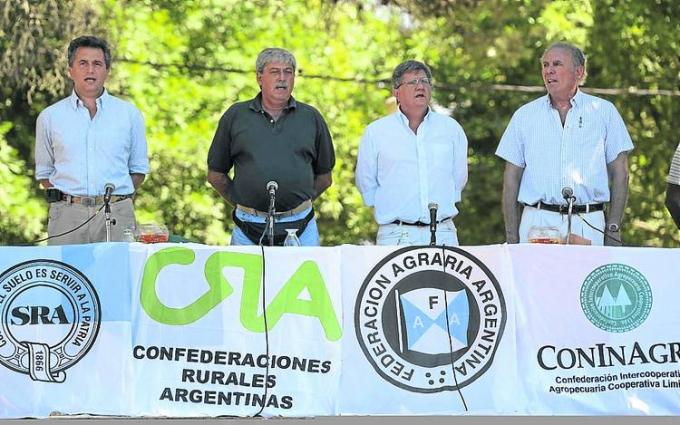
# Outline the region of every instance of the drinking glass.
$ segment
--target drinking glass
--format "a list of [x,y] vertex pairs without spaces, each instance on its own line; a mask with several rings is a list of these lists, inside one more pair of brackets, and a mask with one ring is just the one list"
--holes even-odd
[[560,233],[558,228],[551,226],[533,226],[529,229],[528,240],[530,243],[551,244],[558,244],[562,243]]
[[297,229],[285,229],[287,233],[287,235],[284,241],[283,246],[297,246],[297,247],[301,246],[300,241],[296,233],[297,233]]

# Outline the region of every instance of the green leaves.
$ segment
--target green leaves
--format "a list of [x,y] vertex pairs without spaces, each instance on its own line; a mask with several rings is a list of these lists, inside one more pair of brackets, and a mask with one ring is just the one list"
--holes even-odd
[[9,244],[16,244],[35,239],[41,234],[42,226],[41,221],[46,215],[46,211],[38,200],[33,195],[32,187],[35,183],[31,177],[33,173],[27,172],[25,162],[19,158],[17,151],[7,143],[5,136],[12,126],[7,122],[0,122],[0,243]]

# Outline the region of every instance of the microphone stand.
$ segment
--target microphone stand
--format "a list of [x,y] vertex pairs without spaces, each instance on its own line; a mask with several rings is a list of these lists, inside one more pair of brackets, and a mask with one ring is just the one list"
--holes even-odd
[[436,235],[437,223],[435,220],[434,222],[430,224],[430,246],[435,246],[436,244]]
[[275,206],[275,191],[271,189],[269,193],[270,195],[270,200],[268,212],[267,225],[267,230],[269,241],[269,247],[274,246],[274,228]]
[[105,223],[106,233],[106,242],[111,242],[111,229],[112,221],[115,225],[115,219],[111,220],[111,214],[110,201],[109,197],[105,197],[104,200]]
[[437,219],[437,212],[438,206],[435,202],[428,203],[428,207],[430,214],[430,246],[435,246],[436,244]]
[[567,200],[568,204],[568,212],[567,216],[568,220],[567,234],[565,242],[565,244],[569,245],[570,243],[570,239],[572,224],[572,216],[573,208],[574,196],[569,196]]

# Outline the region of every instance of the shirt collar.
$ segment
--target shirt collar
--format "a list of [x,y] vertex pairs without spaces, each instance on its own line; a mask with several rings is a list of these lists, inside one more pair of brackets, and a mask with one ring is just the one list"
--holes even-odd
[[[583,104],[583,97],[584,95],[582,91],[578,88],[577,89],[575,94],[570,100],[570,104],[571,102],[572,107],[578,107],[578,106]],[[553,107],[552,102],[549,94],[546,94],[545,99],[545,104],[548,109],[554,108]]]
[[[83,104],[82,100],[78,96],[73,89],[69,98],[69,102],[75,111],[78,107],[78,106]],[[97,107],[98,109],[102,108],[107,101],[110,96],[105,88],[104,88],[103,92],[96,100]]]
[[583,105],[584,101],[584,94],[577,88],[576,94],[572,98],[571,100],[572,106],[578,106]]
[[[256,97],[251,100],[249,104],[249,108],[254,111],[259,113],[264,112],[262,105],[262,94],[260,91]],[[284,110],[293,109],[297,109],[297,103],[292,94],[286,107],[284,107]]]
[[[397,106],[397,108],[396,113],[398,118],[401,122],[407,126],[409,125],[409,120],[407,116],[402,112],[399,106]],[[431,110],[432,109],[428,106],[426,114],[424,118],[423,119],[423,123],[429,120]]]

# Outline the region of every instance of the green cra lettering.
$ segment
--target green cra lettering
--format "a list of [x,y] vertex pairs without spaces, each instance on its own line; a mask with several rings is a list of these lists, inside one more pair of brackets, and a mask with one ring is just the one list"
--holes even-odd
[[[243,269],[244,273],[240,309],[240,320],[245,329],[260,333],[265,332],[264,314],[258,315],[260,300],[262,265],[261,255],[232,252],[215,252],[207,260],[204,267],[204,275],[209,287],[207,291],[197,299],[189,304],[179,308],[166,306],[158,297],[156,290],[156,281],[163,268],[172,265],[191,265],[195,260],[194,250],[182,247],[172,247],[163,249],[153,254],[146,262],[143,273],[140,297],[142,307],[149,317],[158,322],[169,325],[186,325],[199,320],[234,292],[233,286],[225,279],[222,270],[227,267]],[[317,265],[312,261],[304,261],[285,283],[266,309],[268,326],[271,330],[285,313],[318,318],[328,340],[337,341],[342,337],[342,331],[323,278]],[[306,290],[309,295],[308,299],[299,299],[300,294]]]

